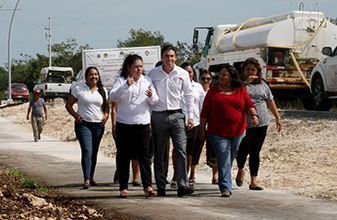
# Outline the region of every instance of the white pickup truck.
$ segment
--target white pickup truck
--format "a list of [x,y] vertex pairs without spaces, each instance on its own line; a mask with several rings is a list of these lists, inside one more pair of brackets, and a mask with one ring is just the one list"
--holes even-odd
[[337,47],[332,51],[332,47],[325,47],[322,49],[322,53],[327,56],[318,63],[313,70],[313,74],[311,75],[310,82],[311,87],[310,90],[312,94],[313,98],[313,109],[318,110],[328,111],[332,106],[332,102],[337,101]]
[[40,77],[39,80],[35,86],[34,86],[33,90],[38,90],[41,92],[41,96],[47,99],[59,97],[66,98],[69,96],[70,92],[71,81],[74,75],[73,70],[71,67],[46,67],[41,69]]

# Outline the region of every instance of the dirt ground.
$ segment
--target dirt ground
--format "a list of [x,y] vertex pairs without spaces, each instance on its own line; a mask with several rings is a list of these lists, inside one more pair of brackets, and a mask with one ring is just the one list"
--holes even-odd
[[[275,121],[271,118],[271,123],[269,127],[267,136],[261,154],[260,169],[258,179],[259,184],[267,189],[286,190],[291,191],[296,194],[309,197],[326,199],[337,203],[337,187],[335,179],[337,175],[337,144],[336,140],[337,128],[337,118],[328,119],[315,117],[286,117],[282,116],[283,129],[279,134],[276,130]],[[73,119],[66,111],[63,104],[61,105],[48,105],[48,119],[45,124],[43,134],[51,136],[58,137],[63,141],[76,141],[75,135],[73,127],[74,123]],[[30,122],[26,118],[28,103],[0,110],[0,115],[13,122],[31,128]],[[108,156],[112,157],[116,151],[111,134],[111,120],[109,119],[106,125],[106,129],[101,144],[101,150]],[[196,169],[212,171],[206,164],[205,159],[205,150],[203,150],[199,165]],[[249,170],[246,165],[245,184],[249,184]],[[237,169],[235,163],[233,171],[233,177],[235,178]]]

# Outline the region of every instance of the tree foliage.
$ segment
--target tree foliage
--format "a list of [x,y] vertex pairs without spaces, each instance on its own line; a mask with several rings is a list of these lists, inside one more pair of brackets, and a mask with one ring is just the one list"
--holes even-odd
[[125,40],[117,40],[117,47],[121,48],[122,47],[130,47],[149,46],[158,46],[156,45],[162,46],[169,43],[165,42],[164,37],[159,31],[156,31],[152,33],[151,31],[146,31],[142,29],[137,30],[131,29],[129,32],[130,36]]
[[[47,67],[49,64],[49,59],[47,56],[40,54],[36,54],[36,58],[26,54],[21,54],[19,59],[12,59],[12,69],[11,73],[12,83],[22,83],[26,84],[29,90],[31,91],[38,80],[39,79],[40,71],[43,67]],[[82,68],[82,49],[92,49],[88,44],[79,46],[79,48],[75,38],[70,38],[65,42],[57,43],[52,45],[52,53],[54,54],[52,57],[52,66],[68,67],[72,67],[75,73],[79,72]],[[4,91],[8,88],[8,73],[5,68],[0,67],[0,99],[2,99]],[[8,66],[5,67],[8,69]]]
[[177,65],[181,65],[183,62],[188,61],[194,64],[198,62],[199,62],[200,56],[201,55],[195,54],[193,53],[193,49],[192,45],[178,41],[177,41],[176,45],[174,45],[170,43],[165,41],[164,36],[158,31],[153,32],[153,33],[150,31],[146,31],[142,29],[137,30],[131,29],[129,32],[130,36],[125,40],[118,40],[117,43],[117,47],[128,47],[151,46],[155,46],[160,45],[158,46],[163,47],[165,45],[170,44],[176,47],[177,51],[177,56],[178,58],[176,62]]

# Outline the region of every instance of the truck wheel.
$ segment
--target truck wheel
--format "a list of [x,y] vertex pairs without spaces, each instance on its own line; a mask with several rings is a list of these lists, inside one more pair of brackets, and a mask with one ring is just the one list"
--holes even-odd
[[322,111],[328,111],[331,109],[332,105],[331,101],[325,98],[324,94],[324,90],[323,83],[321,78],[317,78],[314,82],[312,91],[313,91],[312,97],[313,99],[313,106],[315,110]]
[[314,110],[313,101],[311,98],[303,98],[302,101],[303,105],[306,111],[307,110]]

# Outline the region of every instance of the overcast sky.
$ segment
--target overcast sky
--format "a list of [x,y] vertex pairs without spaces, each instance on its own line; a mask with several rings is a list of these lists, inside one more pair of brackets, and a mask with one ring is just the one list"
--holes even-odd
[[[114,48],[118,39],[125,40],[129,35],[128,31],[132,28],[137,30],[141,28],[152,32],[157,31],[164,35],[165,40],[174,44],[179,41],[191,44],[193,28],[197,26],[213,26],[219,24],[232,24],[241,23],[251,18],[258,17],[266,17],[292,11],[298,10],[301,1],[281,0],[237,0],[231,1],[223,0],[109,0],[21,0],[14,18],[12,30],[12,58],[20,59],[20,53],[34,56],[38,53],[48,55],[48,41],[45,36],[47,32],[44,28],[49,26],[48,17],[52,18],[52,44],[64,42],[71,37],[75,38],[79,45],[89,44],[92,48]],[[13,12],[6,9],[14,9],[17,0],[0,0],[0,66],[4,67],[8,60],[8,36],[10,20]],[[316,2],[320,2],[317,9],[332,18],[337,18],[337,0],[304,0],[304,10],[314,11]]]

